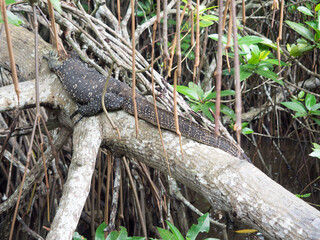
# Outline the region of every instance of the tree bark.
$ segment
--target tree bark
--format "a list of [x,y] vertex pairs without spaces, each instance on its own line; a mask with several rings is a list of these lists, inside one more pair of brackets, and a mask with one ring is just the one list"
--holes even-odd
[[102,134],[98,122],[95,118],[87,119],[85,129],[81,129],[82,125],[76,126],[73,137],[73,152],[74,152],[68,174],[68,180],[64,186],[63,195],[60,201],[58,210],[54,218],[54,220],[51,226],[50,231],[46,238],[47,240],[66,239],[71,239],[76,228],[83,208],[90,190],[91,184],[91,180],[95,167],[96,159],[102,138]]

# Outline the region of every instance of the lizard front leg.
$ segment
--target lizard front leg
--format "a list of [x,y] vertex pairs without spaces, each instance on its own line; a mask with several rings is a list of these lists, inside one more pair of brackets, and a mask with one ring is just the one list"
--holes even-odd
[[[86,104],[82,105],[78,104],[78,109],[69,117],[73,118],[76,114],[80,114],[82,116],[75,122],[77,123],[84,117],[89,117],[98,114],[102,109],[102,96],[96,96],[95,98],[90,101]],[[118,110],[122,108],[125,98],[109,92],[105,94],[105,98],[104,100],[105,106],[107,110]]]

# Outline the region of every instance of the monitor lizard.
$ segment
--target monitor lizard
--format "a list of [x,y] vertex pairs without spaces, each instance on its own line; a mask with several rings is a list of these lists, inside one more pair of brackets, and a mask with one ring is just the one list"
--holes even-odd
[[[78,104],[78,108],[72,116],[79,114],[84,117],[87,117],[95,115],[102,111],[102,92],[107,78],[94,69],[89,67],[77,57],[73,57],[60,63],[56,54],[51,51],[47,57],[49,69],[56,73],[67,91]],[[202,127],[201,125],[179,115],[179,128],[182,135],[193,140],[222,150],[234,156],[244,160],[250,161],[239,145],[236,144],[222,136],[216,137],[214,133]],[[132,95],[132,89],[126,84],[114,78],[110,78],[108,83],[107,90],[105,97],[105,105],[107,110],[118,110],[122,109],[130,114],[134,114]],[[153,103],[149,102],[145,97],[137,93],[136,98],[138,117],[156,126],[157,124],[154,107]],[[174,113],[158,107],[158,112],[160,127],[172,131],[176,132],[174,117]]]

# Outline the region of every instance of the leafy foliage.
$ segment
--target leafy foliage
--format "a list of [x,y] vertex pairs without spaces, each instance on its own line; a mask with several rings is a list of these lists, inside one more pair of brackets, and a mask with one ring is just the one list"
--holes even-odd
[[[6,10],[8,21],[8,23],[16,26],[19,26],[24,23],[23,20],[18,17],[19,16],[14,15],[11,11],[7,10]],[[13,4],[16,2],[13,0],[5,0],[5,4],[8,5]],[[4,22],[3,21],[1,10],[0,13],[0,24]]]
[[[128,235],[127,231],[125,227],[120,226],[120,231],[112,231],[105,239],[104,234],[105,234],[104,230],[107,226],[103,221],[102,225],[101,223],[97,229],[96,228],[95,240],[143,240],[146,238],[144,237],[128,237]],[[80,233],[75,232],[73,238],[73,240],[85,240],[85,238],[79,234]]]
[[50,1],[55,9],[60,13],[62,12],[62,10],[60,0],[50,0]]
[[[168,225],[171,232],[165,229],[161,228],[157,228],[161,237],[165,240],[186,240],[184,239],[191,240],[195,240],[198,235],[200,232],[204,232],[208,233],[210,228],[209,215],[207,212],[206,214],[205,214],[198,218],[198,224],[193,224],[192,226],[187,233],[186,238],[184,238],[180,232],[174,225],[167,221],[166,221]],[[216,238],[208,238],[205,240],[213,240]]]
[[317,103],[314,95],[308,93],[305,98],[306,99],[303,98],[305,94],[302,90],[298,95],[298,97],[292,98],[290,102],[282,102],[281,104],[295,112],[294,118],[301,117],[309,117],[320,126],[320,120],[315,116],[320,116],[320,103]]
[[[152,1],[150,0],[140,0],[137,5],[138,7],[136,12],[136,16],[140,17],[144,17],[145,15],[149,15],[152,11],[153,10],[152,5]],[[151,14],[153,15],[156,13]]]
[[[277,83],[283,86],[283,81],[278,79],[277,75],[274,71],[274,66],[279,64],[277,59],[275,59],[271,53],[266,47],[270,47],[275,48],[276,46],[270,40],[262,38],[255,36],[243,36],[245,37],[238,36],[238,44],[242,51],[238,54],[241,56],[240,60],[242,64],[240,66],[240,80],[244,80],[248,78],[255,73],[259,75],[268,79],[271,79]],[[223,71],[223,75],[234,75],[234,69],[229,70],[227,69]],[[208,36],[214,40],[218,40],[218,34],[212,34]],[[227,45],[227,37],[223,36],[222,40],[223,44]],[[281,61],[280,63],[282,66],[287,64]],[[233,53],[230,53],[230,57],[233,57]],[[231,41],[232,46],[234,41]]]
[[[104,229],[108,226],[104,222],[97,228],[95,236],[95,240],[144,240],[146,237],[128,237],[127,231],[125,227],[120,226],[120,231],[113,231],[104,239]],[[199,233],[204,232],[208,233],[210,227],[209,214],[207,213],[198,218],[198,224],[193,224],[187,233],[186,240],[195,240]],[[170,222],[166,221],[168,226],[171,231],[158,227],[157,229],[162,239],[167,240],[185,240],[185,239],[179,230]],[[74,233],[73,240],[84,240],[86,239],[77,232]],[[212,238],[208,238],[205,240],[216,240],[218,239]],[[156,240],[158,239],[151,238],[150,239]]]
[[[205,116],[212,121],[215,121],[211,112],[215,112],[215,104],[212,100],[216,98],[216,92],[212,92],[212,89],[206,92],[203,91],[201,87],[191,82],[186,86],[177,86],[177,91],[182,94],[186,96],[190,102],[190,105],[193,110],[197,112],[202,111]],[[233,110],[225,105],[221,103],[220,109],[222,113],[231,118],[232,121],[235,121],[236,116]],[[221,97],[232,96],[236,95],[234,90],[225,90],[221,92]],[[248,134],[253,132],[253,130],[246,127],[249,123],[242,123],[243,128],[242,131],[243,134]],[[232,127],[233,123],[231,126]]]
[[314,21],[305,21],[304,24],[298,23],[288,20],[285,21],[291,28],[303,37],[302,39],[298,39],[296,44],[287,44],[287,49],[290,53],[291,56],[296,57],[301,55],[315,48],[320,48],[320,4],[317,4],[314,9],[315,14],[311,11],[310,6],[308,8],[304,6],[300,6],[296,9],[306,16],[314,17]]
[[[186,96],[190,102],[190,105],[193,110],[197,112],[202,111],[205,115],[208,118],[212,121],[214,121],[214,119],[210,111],[210,110],[214,112],[215,110],[215,105],[212,101],[216,96],[216,92],[212,92],[213,89],[210,90],[206,92],[203,91],[201,87],[191,82],[188,85],[188,87],[184,86],[177,86],[177,91],[182,94]],[[222,104],[221,107],[221,112],[233,119],[235,119],[235,114],[233,110]],[[236,94],[233,90],[224,90],[226,91],[221,91],[221,96],[231,96]]]
[[308,194],[301,194],[303,195],[299,194],[295,194],[297,197],[302,198],[307,198],[311,196],[311,193],[306,193]]
[[316,143],[313,143],[314,148],[312,148],[313,150],[313,152],[309,154],[309,155],[313,157],[318,157],[316,158],[320,159],[320,145]]

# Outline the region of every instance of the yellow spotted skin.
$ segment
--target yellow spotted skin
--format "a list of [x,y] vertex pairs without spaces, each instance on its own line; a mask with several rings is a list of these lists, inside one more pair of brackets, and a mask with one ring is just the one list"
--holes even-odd
[[[94,69],[89,67],[78,58],[72,58],[61,63],[58,60],[56,55],[51,52],[47,58],[48,62],[49,68],[58,75],[62,83],[68,92],[78,104],[78,110],[72,116],[78,113],[85,117],[94,115],[99,113],[102,109],[101,99],[106,77],[101,74]],[[236,157],[250,162],[250,160],[239,146],[230,141],[224,137],[216,137],[213,132],[203,128],[202,126],[183,117],[179,116],[179,127],[182,135],[204,144],[220,149]],[[117,110],[122,109],[131,114],[134,114],[132,99],[132,93],[131,88],[124,83],[114,78],[110,78],[105,97],[105,103],[107,110]],[[153,104],[149,102],[146,98],[137,93],[136,99],[137,105],[138,117],[154,125],[158,124],[157,123]],[[162,108],[158,108],[158,115],[161,128],[167,129],[175,132],[174,114]]]

